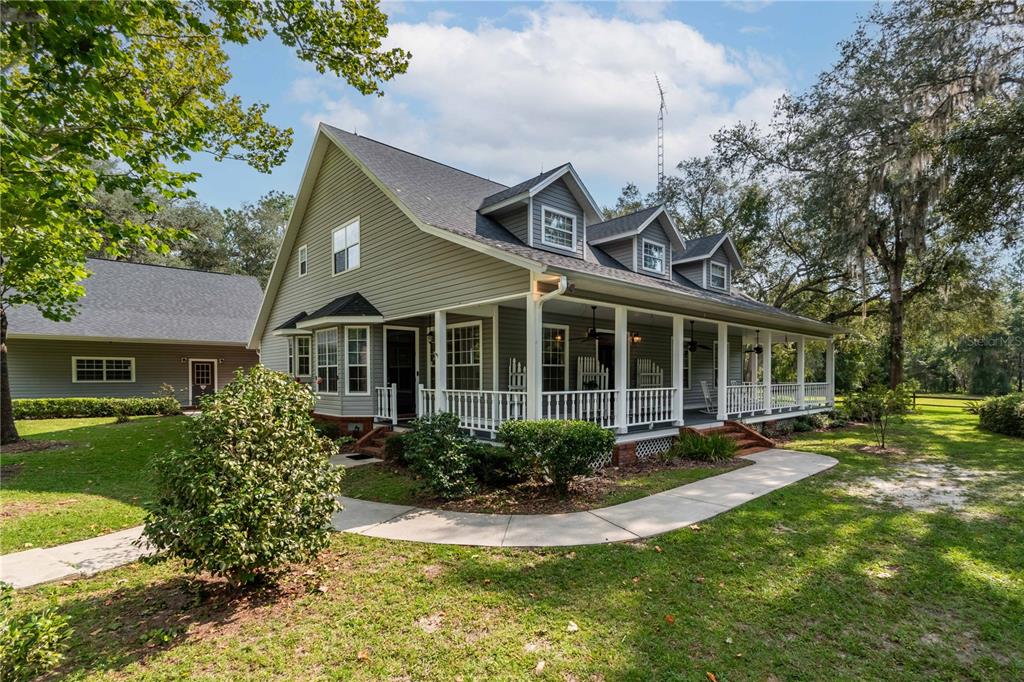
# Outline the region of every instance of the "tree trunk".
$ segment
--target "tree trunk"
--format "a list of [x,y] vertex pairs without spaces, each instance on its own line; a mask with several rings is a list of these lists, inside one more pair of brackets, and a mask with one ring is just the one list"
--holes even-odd
[[20,440],[14,419],[9,377],[6,340],[7,340],[8,321],[6,315],[6,310],[0,308],[0,444],[6,445]]
[[904,302],[902,296],[902,285],[896,282],[892,287],[889,309],[889,385],[893,389],[904,381],[904,340],[903,336],[904,322]]

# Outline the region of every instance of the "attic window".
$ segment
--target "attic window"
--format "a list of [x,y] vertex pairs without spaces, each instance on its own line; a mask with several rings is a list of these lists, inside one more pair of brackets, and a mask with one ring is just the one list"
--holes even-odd
[[710,286],[719,289],[727,289],[727,270],[725,264],[714,262],[710,262]]
[[644,270],[659,273],[664,273],[665,269],[665,249],[664,245],[646,240],[644,240],[642,244],[643,253],[642,266]]
[[360,228],[359,219],[357,218],[344,226],[336,229],[332,235],[333,259],[333,271],[335,275],[358,267],[360,263]]
[[575,216],[542,206],[542,223],[543,227],[542,238],[542,244],[563,249],[575,250]]

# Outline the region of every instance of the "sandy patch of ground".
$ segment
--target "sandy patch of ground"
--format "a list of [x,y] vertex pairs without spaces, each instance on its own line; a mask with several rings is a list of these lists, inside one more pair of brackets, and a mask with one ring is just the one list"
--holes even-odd
[[920,511],[962,510],[967,503],[971,488],[981,480],[992,476],[991,472],[969,469],[949,464],[939,464],[916,461],[898,465],[898,469],[888,477],[867,477],[859,480],[846,489],[850,494]]
[[23,439],[3,446],[3,453],[7,455],[46,450],[64,448],[71,444],[67,441],[30,439]]

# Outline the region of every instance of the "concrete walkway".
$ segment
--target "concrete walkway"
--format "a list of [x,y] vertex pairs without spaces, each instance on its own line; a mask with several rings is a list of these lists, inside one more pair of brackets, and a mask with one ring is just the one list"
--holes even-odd
[[[596,544],[641,539],[691,525],[836,465],[837,460],[828,456],[778,449],[771,449],[743,457],[754,464],[630,502],[589,511],[546,515],[508,515],[439,511],[341,497],[345,509],[332,519],[335,530],[382,538],[441,544],[517,547],[542,547]],[[0,578],[19,588],[59,579],[92,574],[134,561],[150,551],[134,544],[141,536],[141,526],[99,537],[46,549],[33,549],[0,557]]]

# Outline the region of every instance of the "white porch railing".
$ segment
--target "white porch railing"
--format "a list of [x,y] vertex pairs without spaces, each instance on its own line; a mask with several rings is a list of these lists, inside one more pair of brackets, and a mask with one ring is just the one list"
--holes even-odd
[[550,419],[590,421],[604,427],[610,428],[615,426],[615,398],[616,390],[599,390],[558,391],[542,393],[542,413],[544,418]]
[[805,383],[804,388],[804,394],[805,406],[810,407],[823,407],[829,405],[829,388],[830,384],[827,382],[814,382],[812,383]]
[[726,386],[726,412],[728,416],[764,411],[764,384],[744,383]]
[[673,413],[673,400],[676,389],[672,388],[635,388],[627,390],[628,415],[627,422],[628,426],[644,425],[670,421],[674,420]]
[[771,391],[771,410],[793,409],[799,405],[798,397],[799,387],[798,383],[774,383],[770,385]]
[[447,402],[447,410],[459,416],[463,428],[479,431],[495,432],[503,421],[525,418],[526,408],[526,393],[517,391],[446,390],[445,394]]
[[383,420],[388,420],[393,423],[397,423],[398,416],[397,399],[397,384],[391,384],[390,386],[380,387],[376,387],[376,403],[375,418]]
[[436,390],[419,385],[417,395],[417,417],[429,417],[436,413]]

